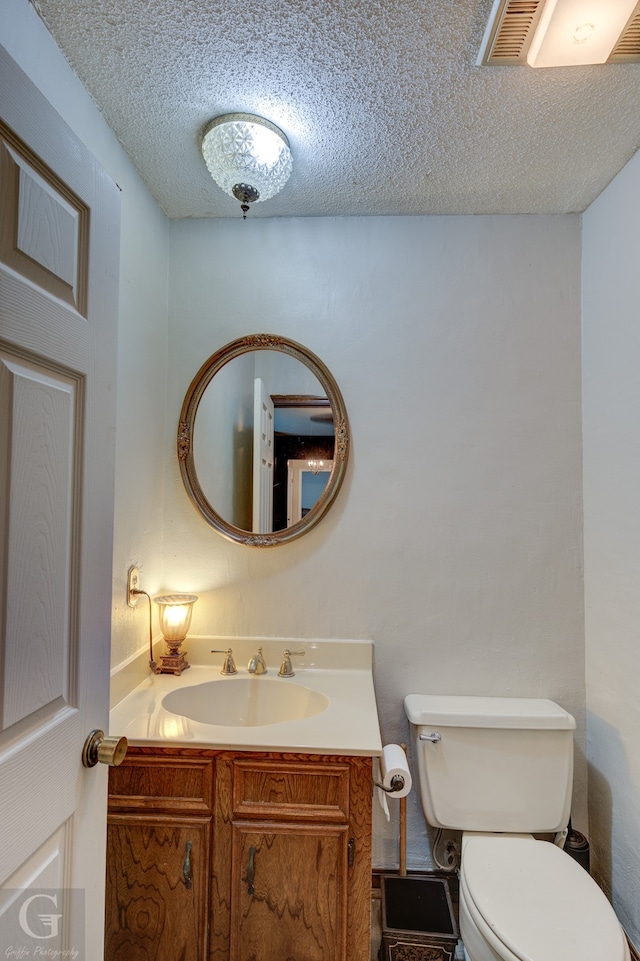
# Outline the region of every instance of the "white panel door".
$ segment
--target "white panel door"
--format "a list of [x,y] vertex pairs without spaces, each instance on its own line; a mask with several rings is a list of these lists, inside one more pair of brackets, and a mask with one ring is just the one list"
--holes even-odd
[[24,956],[65,957],[55,951],[77,951],[76,961],[101,959],[103,939],[106,811],[106,768],[83,769],[81,748],[90,729],[108,727],[119,220],[119,190],[7,54],[0,47],[0,662],[0,939],[19,915],[13,947],[26,946]]
[[[287,526],[291,526],[301,520],[304,515],[313,507],[327,485],[333,465],[333,460],[323,460],[321,469],[312,469],[309,465],[309,460],[301,460],[289,459],[287,463],[287,476],[288,480],[287,493]],[[308,492],[308,500],[304,495],[304,480],[311,477],[315,479],[313,485]]]
[[253,466],[253,533],[271,533],[273,529],[273,494],[274,472],[274,406],[270,395],[261,379],[256,377],[254,384],[254,443]]

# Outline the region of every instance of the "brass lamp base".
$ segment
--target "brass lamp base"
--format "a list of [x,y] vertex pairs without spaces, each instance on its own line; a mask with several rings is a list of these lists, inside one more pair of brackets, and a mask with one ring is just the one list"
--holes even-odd
[[175,653],[171,653],[161,656],[160,663],[156,668],[155,674],[169,673],[170,674],[179,675],[191,666],[186,659],[186,653],[182,651]]

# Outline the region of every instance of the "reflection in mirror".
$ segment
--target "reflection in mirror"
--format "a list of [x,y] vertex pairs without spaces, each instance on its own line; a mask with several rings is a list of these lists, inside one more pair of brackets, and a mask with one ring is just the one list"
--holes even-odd
[[348,438],[346,413],[339,389],[327,369],[313,354],[291,341],[270,335],[256,335],[238,340],[214,354],[201,369],[187,392],[180,420],[178,451],[183,481],[196,507],[210,524],[231,539],[257,546],[269,546],[295,538],[317,522],[337,494],[346,465]]
[[313,459],[305,460],[291,460],[287,460],[287,527],[305,516],[317,502],[325,487],[333,464],[332,460]]

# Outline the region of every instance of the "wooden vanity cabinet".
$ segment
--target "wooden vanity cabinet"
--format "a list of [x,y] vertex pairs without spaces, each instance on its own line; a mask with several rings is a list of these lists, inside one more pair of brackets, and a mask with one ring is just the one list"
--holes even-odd
[[[371,812],[372,761],[367,757],[138,748],[131,747],[121,768],[111,769],[108,847],[106,961],[148,961],[172,958],[214,961],[368,961],[370,950]],[[153,913],[153,936],[144,941],[146,953],[137,950],[141,915],[148,907],[138,889],[138,877],[147,878],[153,894],[161,888],[153,857],[165,857],[165,890],[170,903],[160,921]],[[198,855],[192,859],[192,889],[186,892],[180,880],[180,850],[189,838]],[[188,933],[181,931],[168,952],[164,935],[176,938],[167,914],[176,906],[175,924],[182,913]],[[200,859],[209,856],[205,879]],[[157,816],[155,833],[144,834]],[[182,778],[182,786],[172,787],[175,776]],[[114,953],[128,943],[130,953]],[[210,795],[204,788],[208,776]]]
[[371,760],[367,758],[268,754],[254,755],[222,755],[216,764],[215,842],[213,854],[211,961],[365,961],[369,958],[371,863]]
[[213,791],[213,761],[209,758],[191,758],[152,754],[131,749],[122,766],[110,769],[105,914],[105,961],[208,961],[208,907],[209,903]]

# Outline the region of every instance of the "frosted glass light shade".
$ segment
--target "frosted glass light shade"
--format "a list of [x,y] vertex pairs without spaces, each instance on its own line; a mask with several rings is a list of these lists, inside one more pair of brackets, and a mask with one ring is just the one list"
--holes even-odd
[[527,57],[528,65],[535,67],[569,66],[603,63],[607,60],[636,6],[638,0],[547,0]]
[[155,602],[159,607],[160,628],[166,642],[174,642],[184,640],[188,632],[191,621],[193,606],[198,599],[197,595],[180,594],[156,597]]
[[215,118],[205,128],[202,143],[202,153],[212,178],[227,194],[238,197],[233,188],[239,185],[248,185],[258,192],[257,202],[270,199],[284,187],[292,171],[292,156],[286,136],[273,124],[262,118],[248,114],[234,113]]

